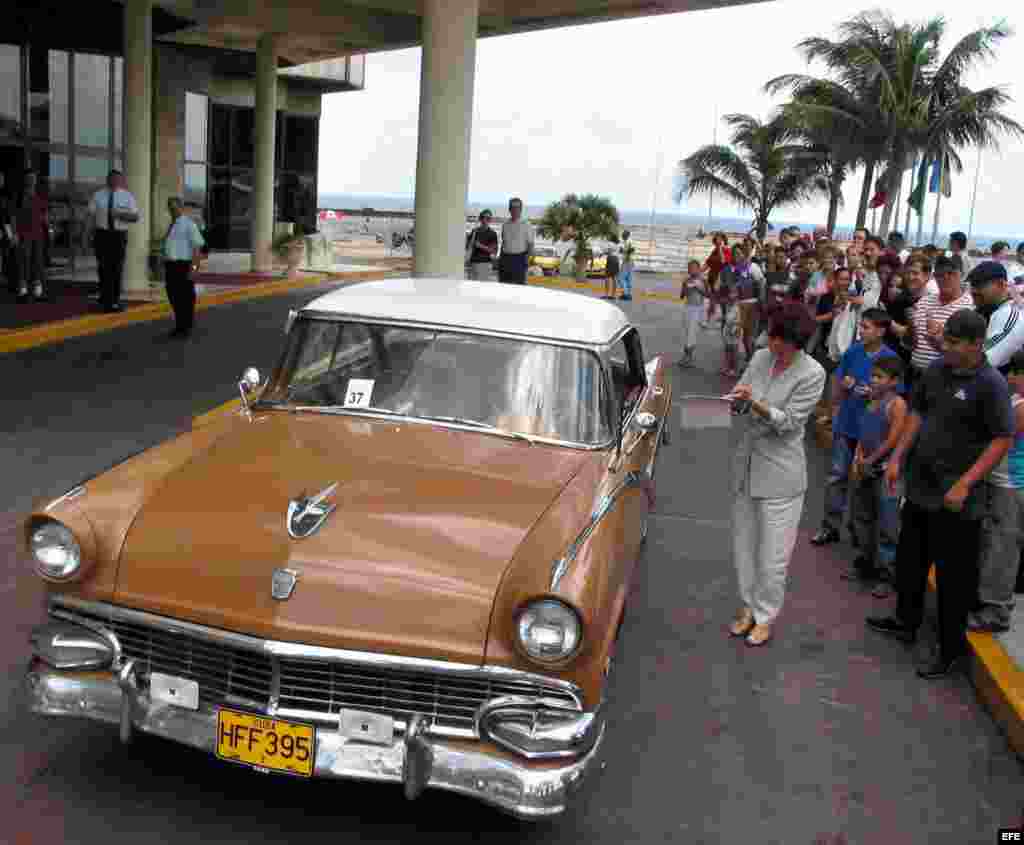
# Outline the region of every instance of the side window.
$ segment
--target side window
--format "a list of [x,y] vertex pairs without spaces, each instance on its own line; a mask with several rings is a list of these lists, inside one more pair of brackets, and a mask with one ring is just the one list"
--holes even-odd
[[620,412],[620,419],[630,414],[643,391],[647,381],[639,335],[636,329],[631,329],[618,344],[614,345],[610,353],[610,361],[615,403]]

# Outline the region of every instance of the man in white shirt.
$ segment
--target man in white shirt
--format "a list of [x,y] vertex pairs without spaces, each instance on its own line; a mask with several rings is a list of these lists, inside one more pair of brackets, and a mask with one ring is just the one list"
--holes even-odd
[[123,174],[116,169],[109,172],[107,187],[96,192],[89,204],[89,226],[92,230],[92,239],[96,253],[100,286],[100,303],[104,310],[110,312],[123,311],[123,306],[120,301],[127,240],[128,226],[140,221],[136,199],[126,188]]
[[966,278],[970,273],[975,265],[975,261],[969,255],[967,251],[967,235],[961,231],[955,231],[949,234],[947,257],[951,258],[960,271],[963,278]]
[[501,253],[499,259],[499,282],[525,284],[530,257],[534,248],[534,233],[532,227],[521,219],[524,204],[520,198],[514,196],[509,202],[510,219],[502,225],[501,236]]
[[195,288],[191,275],[192,269],[198,269],[201,248],[206,244],[193,219],[184,212],[182,200],[177,197],[168,198],[168,211],[172,220],[164,241],[164,258],[165,280],[168,298],[175,315],[175,328],[169,335],[173,338],[184,338],[189,336],[192,330],[196,297]]

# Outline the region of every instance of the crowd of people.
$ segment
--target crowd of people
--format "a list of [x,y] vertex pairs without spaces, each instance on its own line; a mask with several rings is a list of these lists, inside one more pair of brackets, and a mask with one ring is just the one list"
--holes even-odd
[[704,262],[691,261],[679,288],[685,307],[679,366],[692,366],[702,330],[714,329],[723,335],[723,376],[739,379],[728,395],[750,420],[734,453],[746,456],[736,491],[734,552],[743,607],[729,631],[756,646],[766,641],[783,598],[785,574],[803,501],[803,455],[779,453],[783,439],[814,415],[818,425],[831,428],[831,453],[820,528],[810,541],[818,546],[849,541],[854,559],[842,578],[863,584],[878,600],[896,596],[895,610],[866,618],[869,628],[911,643],[922,621],[927,572],[934,563],[938,590],[939,650],[933,661],[917,670],[922,678],[943,677],[966,651],[965,631],[1004,632],[1011,626],[1016,593],[1024,592],[1024,301],[1018,287],[1024,280],[1024,244],[1013,255],[1007,243],[994,244],[991,259],[968,256],[963,232],[950,235],[947,248],[909,249],[898,231],[883,240],[859,228],[850,243],[838,244],[819,229],[811,237],[787,228],[774,245],[748,239],[730,245],[725,234],[714,235],[712,252]]

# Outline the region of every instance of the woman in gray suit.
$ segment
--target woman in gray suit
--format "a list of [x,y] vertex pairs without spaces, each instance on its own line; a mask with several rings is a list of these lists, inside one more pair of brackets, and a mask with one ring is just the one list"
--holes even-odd
[[816,328],[804,305],[790,303],[775,313],[768,327],[768,347],[755,353],[731,394],[734,414],[733,490],[734,556],[742,608],[729,629],[732,636],[745,636],[748,645],[761,646],[771,638],[771,628],[783,604],[787,570],[796,539],[807,484],[806,461],[804,446],[805,424],[823,392],[827,376],[821,366],[802,350]]

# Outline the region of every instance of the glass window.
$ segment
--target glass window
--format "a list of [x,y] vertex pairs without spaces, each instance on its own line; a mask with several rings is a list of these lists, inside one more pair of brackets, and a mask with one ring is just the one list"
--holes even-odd
[[123,95],[124,91],[123,66],[123,59],[115,56],[113,66],[114,77],[113,130],[114,148],[120,151],[123,147],[123,121],[124,111]]
[[21,93],[22,89],[21,54],[19,46],[10,45],[0,45],[0,80],[4,81],[0,89],[0,137],[19,138],[23,136],[23,129],[21,125]]
[[186,91],[185,157],[185,161],[200,162],[207,162],[208,101],[207,96]]
[[254,168],[254,110],[246,108],[233,109],[230,143],[231,149],[231,163],[232,167]]
[[75,58],[74,88],[75,92],[75,143],[95,147],[109,147],[111,142],[110,109],[110,58],[106,56],[82,53],[76,53]]
[[32,136],[37,140],[55,143],[68,143],[69,76],[68,65],[68,54],[63,51],[48,51],[45,60],[36,58],[39,53],[38,48],[32,48],[31,56],[29,105]]
[[[466,425],[577,443],[604,443],[611,435],[594,386],[600,382],[600,362],[596,355],[586,351],[537,343],[445,332],[332,321],[302,320],[290,334],[282,366],[274,373],[261,401],[340,409],[347,407],[358,414],[365,405],[380,412],[431,419],[456,417]],[[366,383],[353,386],[351,379],[368,380],[370,393],[355,397],[354,388],[366,389]]]
[[206,164],[186,163],[184,167],[184,201],[205,209],[207,192],[207,168]]
[[211,164],[219,166],[227,166],[230,162],[231,108],[216,104],[212,104],[209,115],[210,125],[209,139],[210,143],[208,160]]
[[111,165],[109,158],[83,155],[75,155],[76,182],[87,183],[98,188],[106,183]]
[[69,157],[65,155],[53,154],[43,154],[48,160],[40,169],[48,174],[47,187],[51,196],[61,196],[66,195],[69,189]]
[[282,168],[286,170],[301,172],[316,172],[316,152],[318,127],[316,118],[290,115],[286,117],[286,127]]
[[358,55],[349,57],[348,80],[353,86],[364,87],[365,75],[365,63],[366,59],[365,55]]

